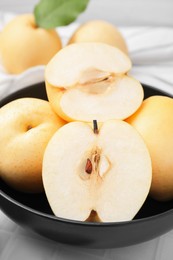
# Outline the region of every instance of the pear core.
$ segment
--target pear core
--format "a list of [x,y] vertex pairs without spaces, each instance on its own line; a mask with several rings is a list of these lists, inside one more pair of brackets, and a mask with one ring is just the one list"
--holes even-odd
[[56,132],[50,141],[45,152],[43,162],[43,182],[47,198],[52,209],[55,215],[63,218],[84,221],[90,221],[111,222],[131,220],[136,214],[144,202],[148,194],[151,183],[151,160],[145,144],[143,140],[135,129],[125,122],[118,120],[110,120],[102,124],[97,134],[93,131],[92,125],[81,122],[73,122],[65,125]]
[[57,114],[67,121],[80,121],[91,122],[93,118],[97,118],[98,122],[103,122],[112,119],[125,119],[136,111],[141,104],[144,96],[142,86],[138,81],[127,75],[127,73],[131,68],[131,60],[122,52],[116,48],[103,43],[75,43],[77,44],[72,44],[59,51],[49,63],[46,68],[45,76],[46,80],[46,87],[48,98],[53,108]]
[[126,73],[130,70],[132,65],[130,60],[128,56],[118,49],[103,43],[75,43],[67,46],[62,49],[51,59],[46,68],[45,77],[48,83],[58,88],[64,88],[66,89],[74,85],[79,82],[82,77],[86,78],[91,77],[92,79],[92,72],[94,75],[93,79],[98,72],[105,73],[113,73],[117,75],[121,75]]

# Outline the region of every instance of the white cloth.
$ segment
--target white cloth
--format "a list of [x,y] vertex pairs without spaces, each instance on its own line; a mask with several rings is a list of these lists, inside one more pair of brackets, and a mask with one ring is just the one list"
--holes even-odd
[[[129,52],[133,65],[132,69],[130,73],[132,75],[142,82],[150,85],[156,88],[163,89],[169,93],[173,95],[173,28],[169,27],[119,27],[120,30],[124,36],[126,40],[129,50]],[[29,69],[22,73],[18,75],[10,75],[5,72],[2,66],[0,66],[0,100],[5,96],[17,90],[29,85],[43,81],[44,81],[44,66],[39,66]],[[58,28],[58,31],[62,39],[64,46],[68,40],[70,36],[78,26],[78,24],[74,23],[68,26]],[[8,14],[0,13],[0,32],[5,24],[15,16],[12,14]]]
[[[0,211],[0,259],[3,260],[48,260],[63,259],[96,260],[100,259],[107,260],[171,260],[173,253],[173,230],[162,236],[153,240],[137,245],[123,248],[100,250],[77,248],[59,244],[42,237],[30,231],[26,231],[13,222]],[[133,63],[131,74],[142,82],[164,90],[173,95],[173,28],[135,27],[121,27],[120,30],[124,36],[127,42],[131,59]],[[38,66],[30,69],[19,75],[8,75],[1,66],[0,70],[0,100],[8,94],[24,87],[44,80],[44,66]],[[79,26],[75,23],[64,28],[59,28],[58,30],[63,40],[64,45],[72,33]],[[6,14],[0,13],[0,32],[3,27],[13,16],[12,14]]]
[[42,237],[30,231],[24,229],[14,223],[1,212],[0,213],[0,259],[3,260],[116,260],[172,260],[173,252],[173,230],[166,234],[160,237],[147,242],[132,246],[122,248],[108,249],[97,250],[95,249],[87,249],[78,247],[74,247],[60,244]]

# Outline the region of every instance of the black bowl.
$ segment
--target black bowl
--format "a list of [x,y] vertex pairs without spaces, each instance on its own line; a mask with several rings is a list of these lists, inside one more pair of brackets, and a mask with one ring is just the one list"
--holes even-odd
[[[165,202],[158,202],[148,197],[141,209],[132,221],[109,223],[92,223],[68,220],[59,218],[54,216],[49,206],[48,202],[44,193],[40,194],[26,194],[15,191],[7,185],[0,179],[1,194],[0,195],[0,204],[3,212],[19,225],[32,230],[44,236],[62,243],[92,248],[106,248],[121,247],[139,243],[152,239],[165,233],[172,229],[173,229],[173,201]],[[34,85],[18,91],[4,99],[0,103],[0,107],[13,100],[23,97],[34,97],[43,99],[47,99],[44,83],[39,83],[41,84]],[[143,84],[145,94],[145,98],[154,95],[170,96],[168,94]]]

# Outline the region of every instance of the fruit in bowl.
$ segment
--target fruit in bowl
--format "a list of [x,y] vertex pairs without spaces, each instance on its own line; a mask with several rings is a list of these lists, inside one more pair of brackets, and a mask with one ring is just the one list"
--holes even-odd
[[[78,221],[56,217],[51,210],[48,202],[44,193],[38,194],[22,193],[12,189],[10,186],[5,184],[0,177],[0,185],[1,189],[0,196],[0,203],[2,211],[13,220],[25,228],[32,230],[46,237],[62,243],[91,248],[111,248],[127,246],[143,242],[152,239],[165,233],[173,229],[173,200],[162,202],[157,201],[148,196],[143,205],[133,220],[120,222],[100,223],[91,223],[89,219],[86,221]],[[47,99],[44,82],[36,85],[27,87],[8,96],[7,98],[0,101],[0,107],[18,98],[29,97]],[[169,93],[165,93],[162,91],[143,84],[145,97],[156,95],[165,95],[169,96]],[[67,154],[65,158],[70,158],[70,156],[77,152],[77,150]],[[101,124],[98,124],[98,139],[99,137]],[[91,137],[93,133],[93,127],[90,123],[91,133]],[[91,214],[92,220],[95,217]],[[86,167],[89,171],[89,166]],[[77,201],[73,201],[74,204]],[[95,221],[99,221],[96,218]]]
[[128,124],[119,120],[110,120],[100,125],[98,129],[96,120],[93,127],[85,122],[74,122],[67,124],[57,131],[51,139],[45,151],[43,162],[43,182],[46,194],[51,207],[55,215],[62,218],[84,221],[111,222],[125,221],[133,219],[145,201],[149,191],[151,182],[151,161],[149,153],[143,140],[136,130]]
[[0,109],[0,160],[0,177],[13,188],[25,192],[39,192],[43,191],[42,174],[42,162],[45,149],[51,137],[65,122],[55,114],[48,102],[40,99],[32,98],[22,98],[13,101],[7,104]]
[[149,150],[151,156],[152,162],[152,170],[153,174],[150,195],[154,198],[161,201],[173,200],[173,99],[169,97],[157,96],[153,96],[148,98],[144,101],[139,109],[130,117],[126,121],[136,128],[143,138]]
[[[126,118],[137,110],[141,105],[143,98],[143,89],[141,85],[138,81],[127,75],[127,73],[131,68],[131,62],[127,55],[118,49],[107,44],[101,43],[90,43],[77,43],[69,45],[56,54],[48,64],[45,71],[46,87],[49,101],[56,113],[64,119],[68,121],[84,121],[70,123],[60,129],[51,139],[45,151],[43,162],[43,181],[46,194],[51,207],[56,216],[64,218],[84,221],[88,220],[92,221],[109,222],[132,220],[143,204],[149,192],[151,181],[151,165],[150,156],[146,147],[142,139],[134,129],[121,120]],[[85,122],[93,122],[100,122],[100,128],[93,131],[91,127]]]
[[98,122],[103,122],[112,119],[125,119],[135,112],[140,106],[143,100],[143,89],[140,83],[135,79],[127,75],[128,72],[131,68],[131,62],[127,55],[118,49],[109,45],[102,43],[74,43],[76,44],[71,44],[59,51],[51,60],[46,67],[45,77],[47,93],[49,101],[56,113],[66,121],[79,121],[92,122],[93,119],[97,119]]

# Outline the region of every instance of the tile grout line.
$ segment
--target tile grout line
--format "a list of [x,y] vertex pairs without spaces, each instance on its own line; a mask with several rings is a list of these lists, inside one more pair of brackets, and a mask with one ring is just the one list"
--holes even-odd
[[2,258],[4,260],[6,259],[6,256],[9,250],[8,246],[9,246],[14,239],[16,235],[17,234],[15,234],[18,228],[17,224],[16,227],[14,231],[12,232],[8,232],[11,233],[12,233],[9,240],[8,241],[1,255],[0,255]]
[[160,237],[158,237],[155,248],[154,253],[153,260],[159,260],[161,259],[156,259],[156,258],[158,254],[157,251],[158,253],[160,242]]

